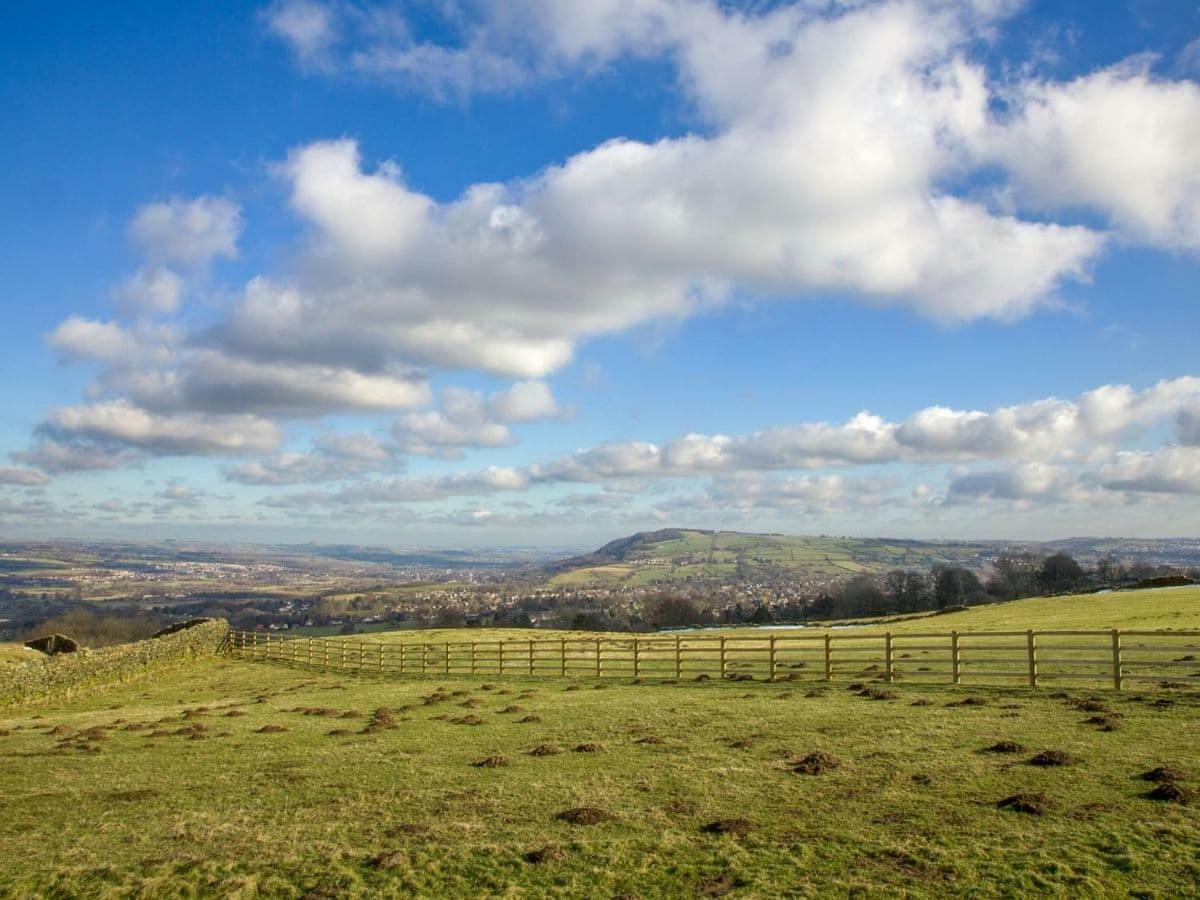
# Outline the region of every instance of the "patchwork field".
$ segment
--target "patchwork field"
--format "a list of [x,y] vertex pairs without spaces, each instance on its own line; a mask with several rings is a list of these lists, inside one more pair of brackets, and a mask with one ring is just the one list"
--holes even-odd
[[[942,895],[1185,896],[1200,883],[1200,769],[1194,747],[1200,728],[1200,692],[1143,685],[1134,690],[997,688],[838,682],[645,681],[510,677],[379,677],[310,671],[278,662],[216,658],[72,701],[0,711],[0,896],[612,896]],[[1075,626],[1136,621],[1196,626],[1196,592],[1170,591],[1095,597],[1074,613],[1053,606],[1086,598],[1012,603],[1035,628],[1063,612]],[[994,607],[958,615],[1006,616]]]

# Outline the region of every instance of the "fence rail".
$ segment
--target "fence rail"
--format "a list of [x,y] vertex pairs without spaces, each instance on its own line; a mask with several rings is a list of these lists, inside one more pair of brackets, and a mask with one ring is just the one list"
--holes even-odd
[[1200,630],[1030,630],[861,634],[823,632],[810,634],[724,635],[675,634],[644,637],[541,638],[444,642],[366,642],[335,638],[291,638],[263,632],[231,631],[226,647],[232,656],[256,660],[276,660],[314,668],[388,675],[461,675],[656,678],[662,679],[817,680],[876,678],[886,683],[907,682],[931,684],[1022,684],[1035,687],[1048,683],[1101,682],[1119,690],[1131,682],[1160,682],[1200,688]]

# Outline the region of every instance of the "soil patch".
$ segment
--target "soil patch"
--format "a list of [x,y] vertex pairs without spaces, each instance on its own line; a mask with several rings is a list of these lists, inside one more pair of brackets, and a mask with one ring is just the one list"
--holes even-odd
[[556,818],[569,824],[586,826],[599,824],[617,820],[615,815],[603,809],[595,807],[576,807],[564,811],[558,814]]
[[742,836],[754,830],[758,827],[752,822],[743,818],[734,818],[730,819],[719,819],[704,825],[701,830],[709,834]]
[[473,764],[474,767],[481,768],[497,768],[509,765],[509,760],[503,756],[498,755],[485,758]]
[[1049,806],[1047,798],[1041,794],[1017,793],[997,801],[996,806],[1001,809],[1034,815],[1043,815],[1047,810]]
[[533,865],[539,865],[564,859],[567,855],[565,851],[558,847],[548,846],[528,852],[524,856],[525,861]]
[[1163,802],[1172,802],[1187,806],[1195,800],[1195,795],[1187,789],[1180,786],[1172,781],[1164,781],[1144,795],[1147,799]]
[[814,775],[822,775],[839,767],[841,763],[837,757],[823,751],[815,751],[810,753],[795,764],[792,770],[795,774]]
[[1170,767],[1160,766],[1143,773],[1139,776],[1142,780],[1154,782],[1175,782],[1183,779],[1183,774],[1176,769]]
[[1027,761],[1031,765],[1045,767],[1065,766],[1074,764],[1078,762],[1077,758],[1063,751],[1051,749],[1040,752]]
[[1022,745],[1016,742],[1008,740],[1002,740],[986,748],[985,752],[1009,754],[1022,753],[1025,749]]

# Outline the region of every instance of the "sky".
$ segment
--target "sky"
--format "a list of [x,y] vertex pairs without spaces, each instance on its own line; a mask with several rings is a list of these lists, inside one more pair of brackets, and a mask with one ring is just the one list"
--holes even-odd
[[0,275],[0,538],[186,539],[436,546],[585,547],[641,529],[672,527],[927,538],[1046,539],[1076,535],[1200,535],[1200,4],[1193,0],[753,0],[416,0],[391,3],[339,0],[170,4],[130,1],[119,5],[46,2],[12,10],[0,40]]

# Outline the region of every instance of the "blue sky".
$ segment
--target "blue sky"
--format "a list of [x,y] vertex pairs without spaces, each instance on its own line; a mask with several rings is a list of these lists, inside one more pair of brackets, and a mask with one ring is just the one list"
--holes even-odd
[[172,4],[46,4],[19,12],[0,40],[0,99],[10,135],[0,146],[4,412],[0,425],[0,535],[351,541],[394,544],[583,546],[634,530],[662,525],[936,537],[1052,537],[1073,534],[1174,535],[1200,532],[1200,386],[1194,353],[1200,315],[1200,10],[1194,2],[1006,2],[709,3],[704,0],[381,4],[287,0],[193,8]]

